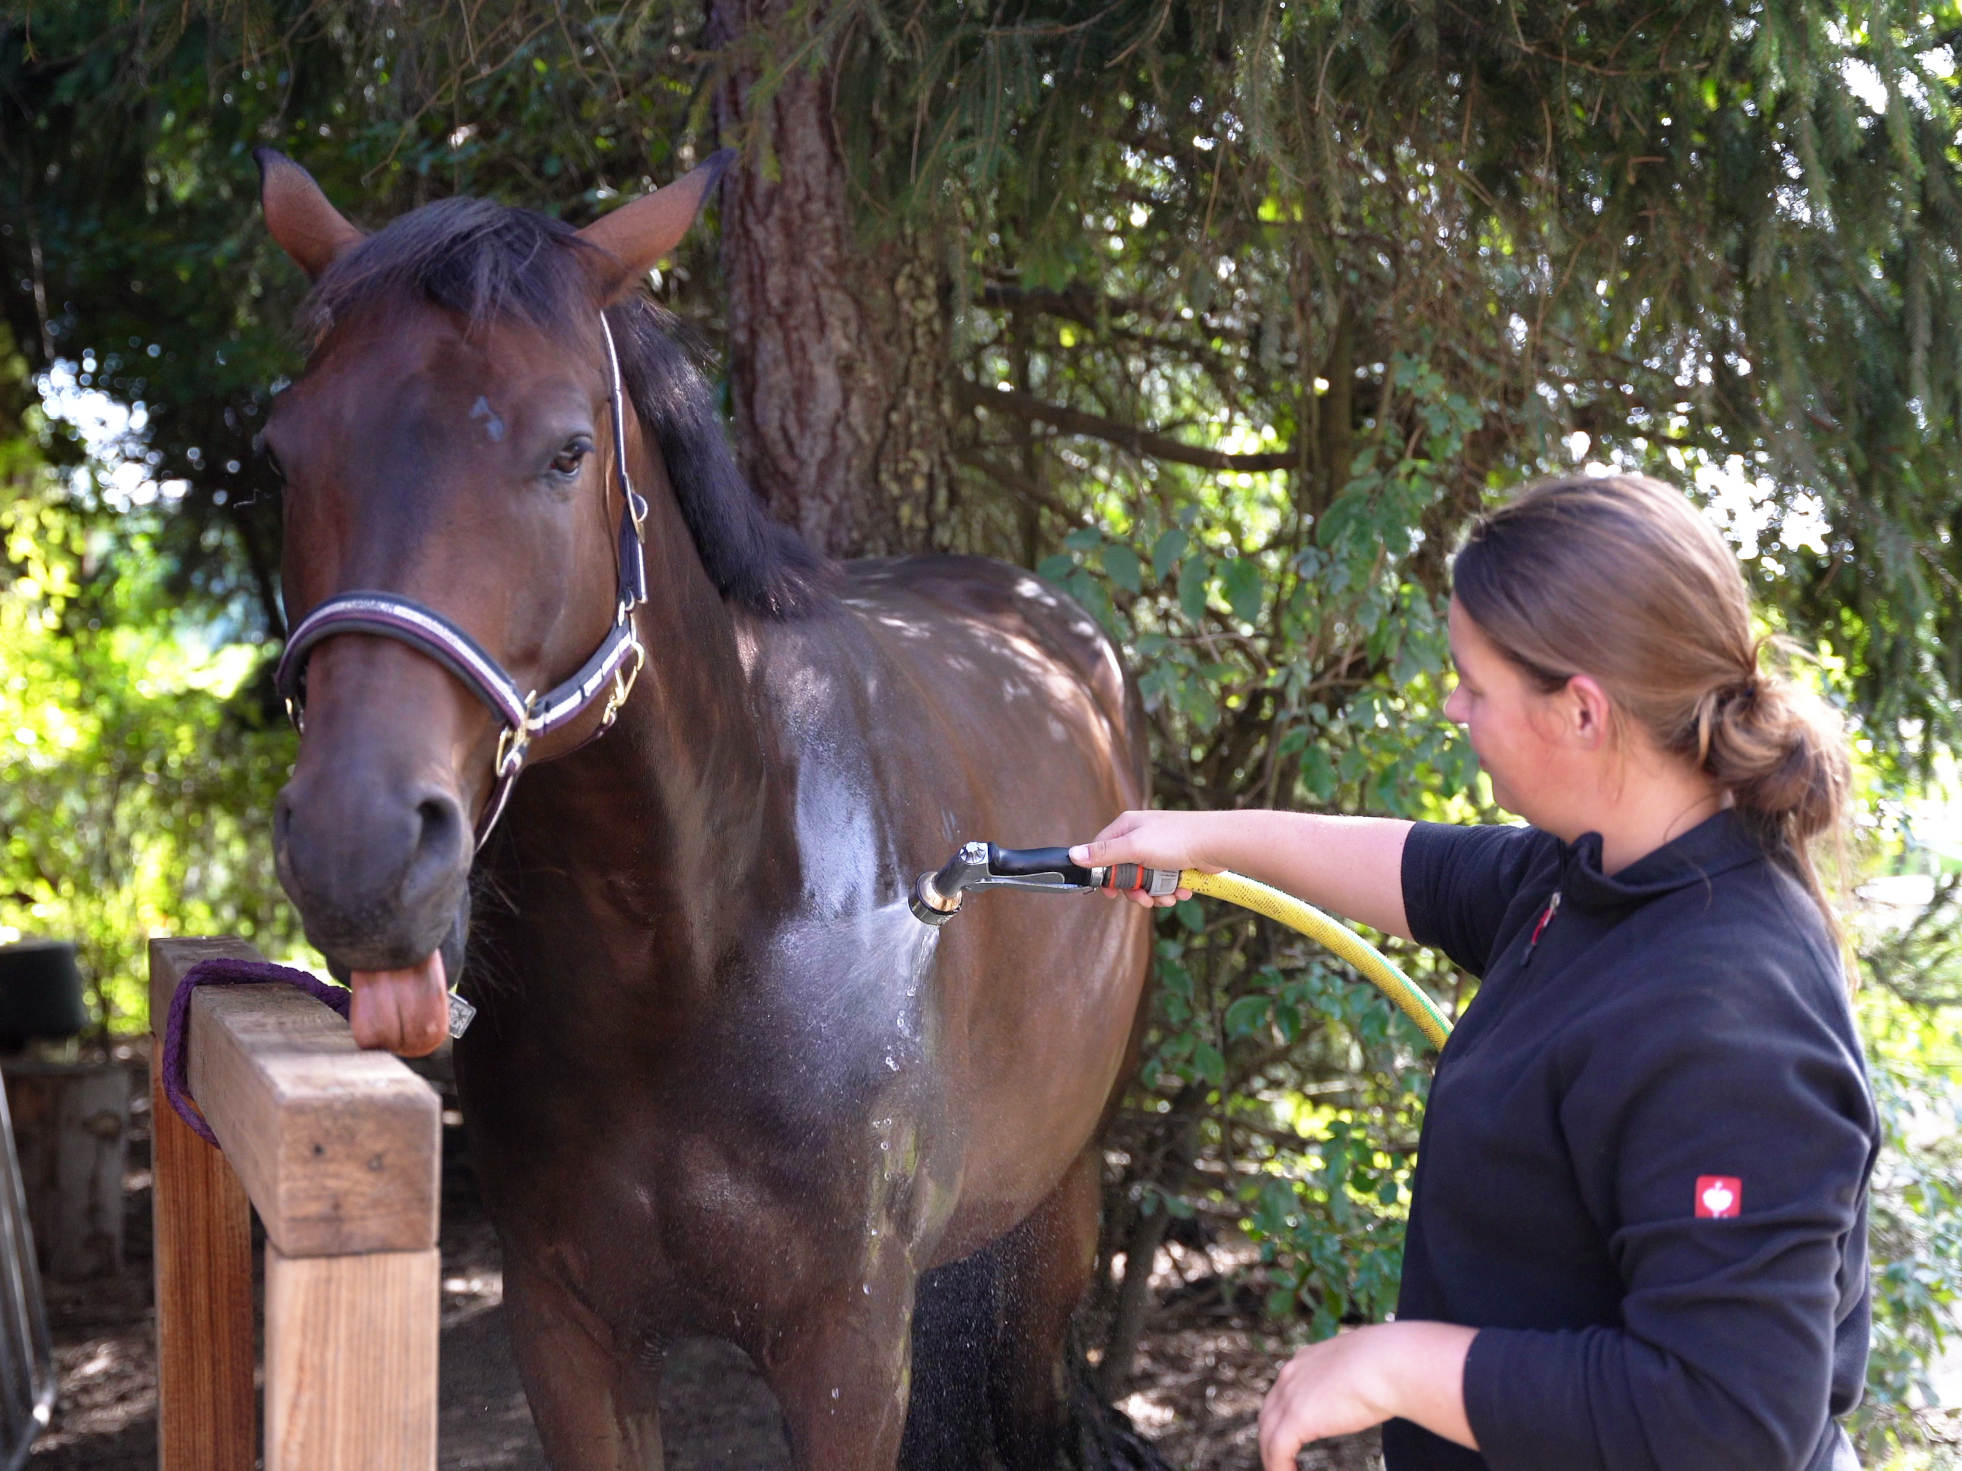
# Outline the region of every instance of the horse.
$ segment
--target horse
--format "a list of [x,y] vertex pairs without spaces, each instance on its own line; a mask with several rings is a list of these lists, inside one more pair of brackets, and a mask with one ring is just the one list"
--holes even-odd
[[1150,948],[1148,918],[1132,905],[1002,893],[936,936],[906,911],[909,880],[972,835],[1039,843],[1090,831],[1147,797],[1142,705],[1114,648],[1079,606],[1024,570],[974,557],[826,561],[771,518],[739,472],[708,381],[644,282],[689,228],[720,173],[722,156],[583,227],[481,199],[436,200],[364,234],[291,159],[260,150],[261,200],[271,236],[310,278],[305,371],[273,399],[261,440],[284,483],[282,589],[290,630],[277,679],[302,730],[297,760],[274,810],[276,868],[312,942],[353,989],[350,1019],[359,1044],[419,1055],[440,1044],[453,980],[476,1011],[453,1053],[471,1163],[501,1242],[512,1345],[546,1455],[563,1471],[661,1465],[657,1388],[665,1349],[681,1337],[720,1336],[745,1349],[772,1388],[800,1469],[1051,1465],[1066,1425],[1065,1336],[1093,1270],[1100,1182],[1098,1134],[1136,1060]]

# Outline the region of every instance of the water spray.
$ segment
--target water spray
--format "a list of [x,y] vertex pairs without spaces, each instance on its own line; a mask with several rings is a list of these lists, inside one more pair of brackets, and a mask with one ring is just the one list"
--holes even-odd
[[1430,997],[1370,943],[1310,904],[1265,884],[1234,873],[1148,868],[1133,864],[1090,866],[1073,863],[1066,847],[1007,849],[992,843],[972,842],[963,845],[941,869],[920,874],[909,899],[913,914],[927,925],[942,926],[961,910],[965,890],[1007,887],[1056,893],[1088,893],[1099,890],[1164,897],[1183,889],[1230,902],[1298,930],[1350,963],[1383,992],[1441,1049],[1450,1032],[1450,1023]]

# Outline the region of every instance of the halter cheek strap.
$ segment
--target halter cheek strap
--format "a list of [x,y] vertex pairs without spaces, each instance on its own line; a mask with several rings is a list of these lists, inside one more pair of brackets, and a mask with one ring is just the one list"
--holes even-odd
[[604,314],[600,319],[608,357],[615,463],[623,501],[618,536],[616,616],[611,630],[577,672],[545,693],[523,691],[499,663],[464,630],[439,613],[407,597],[388,592],[363,590],[340,593],[321,602],[293,629],[275,671],[275,683],[297,728],[304,729],[305,668],[310,651],[326,638],[346,632],[388,637],[414,648],[442,665],[491,710],[502,726],[495,759],[494,786],[477,825],[476,842],[479,849],[501,815],[533,741],[573,723],[603,695],[608,697],[595,735],[610,728],[631,690],[646,657],[631,615],[647,599],[643,535],[647,503],[632,487],[627,466],[624,395],[618,357]]

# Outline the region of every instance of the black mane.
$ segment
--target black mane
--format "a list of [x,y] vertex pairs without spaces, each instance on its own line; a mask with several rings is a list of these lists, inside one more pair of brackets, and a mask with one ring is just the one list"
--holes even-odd
[[[303,326],[316,338],[336,319],[398,295],[423,300],[478,324],[513,315],[548,333],[589,331],[594,301],[581,253],[595,249],[565,223],[534,212],[476,199],[458,198],[431,203],[398,218],[335,261],[314,286],[303,312]],[[749,610],[774,617],[798,616],[823,602],[829,566],[794,531],[772,520],[736,465],[715,405],[714,390],[679,339],[678,320],[643,295],[633,295],[607,309],[629,397],[661,453],[685,523],[711,580],[725,598]]]

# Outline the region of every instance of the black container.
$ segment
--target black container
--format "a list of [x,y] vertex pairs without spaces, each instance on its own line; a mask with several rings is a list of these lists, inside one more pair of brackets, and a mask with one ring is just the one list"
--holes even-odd
[[0,1049],[14,1050],[33,1038],[60,1039],[78,1035],[88,1024],[82,983],[72,942],[37,939],[0,947]]

